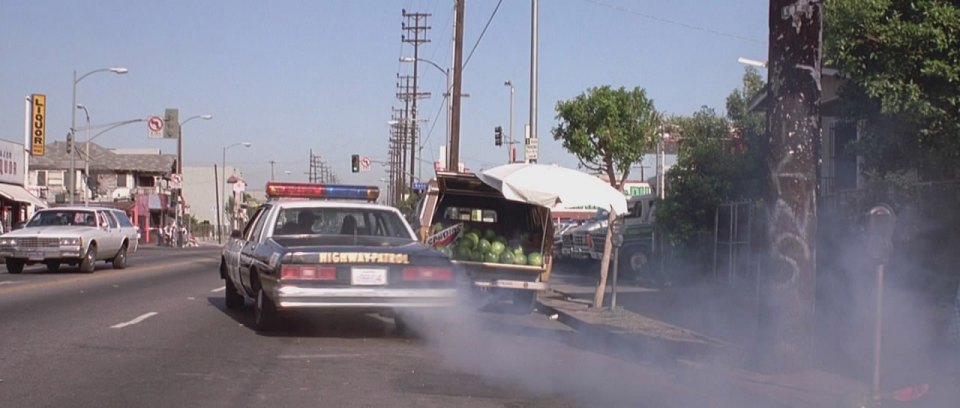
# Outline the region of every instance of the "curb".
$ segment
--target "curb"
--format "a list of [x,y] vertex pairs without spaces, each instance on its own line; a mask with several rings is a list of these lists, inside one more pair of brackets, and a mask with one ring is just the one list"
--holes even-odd
[[[683,329],[677,328],[695,335],[690,340],[671,339],[640,330],[589,321],[579,316],[588,313],[611,313],[610,310],[583,312],[591,307],[585,302],[575,301],[573,296],[552,290],[539,295],[536,302],[539,311],[584,334],[615,350],[621,350],[645,360],[672,362],[684,358],[702,358],[738,355],[736,346]],[[617,309],[616,314],[625,320],[651,320],[638,314],[622,309]]]

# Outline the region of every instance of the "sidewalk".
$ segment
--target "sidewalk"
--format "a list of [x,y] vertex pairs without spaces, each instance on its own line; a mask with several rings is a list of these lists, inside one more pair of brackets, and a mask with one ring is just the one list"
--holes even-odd
[[[681,371],[686,379],[702,385],[715,384],[719,378],[730,388],[763,401],[777,401],[777,405],[792,407],[857,407],[859,399],[869,394],[869,376],[853,378],[819,369],[783,374],[765,374],[749,371],[745,362],[752,349],[750,343],[756,328],[756,289],[719,282],[707,282],[688,287],[656,289],[620,283],[617,296],[617,309],[611,311],[609,283],[603,310],[591,308],[596,286],[595,279],[587,275],[562,272],[551,277],[551,290],[538,296],[538,310],[557,319],[599,341],[606,347],[622,348],[646,361],[665,364]],[[930,390],[923,398],[909,403],[885,401],[883,406],[960,407],[960,388],[955,379],[942,379],[939,384],[931,384]]]

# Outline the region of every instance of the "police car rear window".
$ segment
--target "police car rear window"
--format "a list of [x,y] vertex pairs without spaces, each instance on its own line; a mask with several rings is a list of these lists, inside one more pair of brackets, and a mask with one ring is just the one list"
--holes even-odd
[[296,235],[347,235],[404,238],[412,238],[404,220],[393,212],[375,209],[366,209],[343,207],[327,207],[323,208],[285,208],[279,212],[274,228],[273,236]]

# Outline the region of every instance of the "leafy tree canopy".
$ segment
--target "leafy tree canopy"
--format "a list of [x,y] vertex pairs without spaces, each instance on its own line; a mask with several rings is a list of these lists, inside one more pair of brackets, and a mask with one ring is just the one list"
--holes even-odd
[[956,168],[955,164],[960,155],[960,4],[956,1],[933,0],[826,0],[824,17],[825,65],[837,68],[849,80],[841,92],[844,115],[852,119],[869,119],[860,148],[871,166],[883,170],[897,170],[904,167],[924,168],[940,172]]
[[552,131],[555,140],[561,140],[564,148],[575,155],[582,166],[588,170],[606,174],[614,187],[619,187],[628,176],[632,165],[641,161],[644,154],[652,150],[659,139],[658,130],[660,123],[660,116],[643,89],[626,90],[622,87],[616,90],[607,85],[591,89],[571,100],[558,102],[556,108],[558,124]]
[[727,118],[720,116],[712,109],[705,106],[690,117],[672,117],[665,126],[669,131],[671,141],[678,143],[678,162],[667,173],[668,188],[665,201],[657,206],[657,219],[674,244],[690,243],[698,233],[713,229],[715,209],[724,201],[759,198],[766,183],[766,172],[763,165],[768,142],[765,136],[765,122],[763,114],[749,111],[749,99],[764,86],[756,69],[748,68],[743,77],[743,87],[732,91],[727,100]]

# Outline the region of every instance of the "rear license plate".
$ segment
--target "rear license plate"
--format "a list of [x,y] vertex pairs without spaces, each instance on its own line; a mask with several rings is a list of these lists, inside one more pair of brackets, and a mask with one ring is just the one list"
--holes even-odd
[[41,253],[28,253],[28,260],[34,261],[38,260],[42,260],[44,259],[44,255]]
[[376,285],[386,285],[387,281],[387,270],[384,268],[351,268],[351,283],[355,285],[373,286]]

